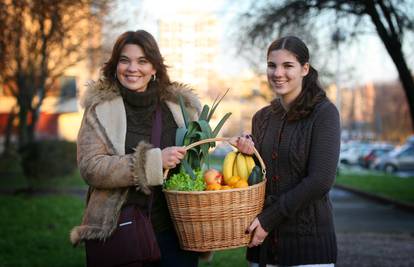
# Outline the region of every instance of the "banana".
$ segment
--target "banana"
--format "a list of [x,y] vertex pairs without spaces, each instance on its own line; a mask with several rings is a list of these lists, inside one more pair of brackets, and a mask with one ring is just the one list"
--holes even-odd
[[231,175],[235,176],[239,176],[237,170],[237,159],[236,161],[237,157],[238,156],[236,156],[233,167],[233,174]]
[[225,181],[232,176],[233,176],[233,165],[234,165],[237,154],[235,151],[232,151],[227,154],[223,162],[223,176]]
[[244,156],[242,153],[238,153],[236,158],[237,172],[239,177],[240,175],[240,178],[246,181],[247,181],[248,177],[248,170],[245,157]]
[[255,162],[252,156],[248,155],[245,155],[246,162],[248,171],[248,177],[251,173],[253,168],[254,168],[255,164]]

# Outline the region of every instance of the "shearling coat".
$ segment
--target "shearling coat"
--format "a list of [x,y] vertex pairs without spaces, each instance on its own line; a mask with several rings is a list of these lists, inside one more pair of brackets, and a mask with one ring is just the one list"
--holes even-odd
[[[71,243],[75,245],[84,240],[91,239],[104,240],[112,234],[116,227],[121,208],[125,202],[129,191],[134,188],[148,194],[150,186],[162,185],[163,181],[161,149],[152,147],[150,143],[141,142],[136,146],[134,154],[125,154],[125,143],[127,122],[125,107],[118,87],[102,78],[96,82],[90,83],[81,104],[85,109],[83,119],[78,136],[77,149],[77,157],[78,165],[82,177],[89,186],[86,206],[81,225],[73,228],[70,234]],[[171,111],[178,127],[182,127],[184,122],[178,102],[178,95],[182,96],[192,119],[196,119],[201,109],[201,105],[196,95],[185,85],[174,83],[168,87],[160,90],[160,99],[165,102]]]

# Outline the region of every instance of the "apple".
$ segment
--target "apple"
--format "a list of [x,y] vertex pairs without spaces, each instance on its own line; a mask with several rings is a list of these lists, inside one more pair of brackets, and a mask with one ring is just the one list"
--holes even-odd
[[218,170],[214,169],[209,169],[204,172],[204,179],[207,185],[214,184],[222,184],[223,176]]

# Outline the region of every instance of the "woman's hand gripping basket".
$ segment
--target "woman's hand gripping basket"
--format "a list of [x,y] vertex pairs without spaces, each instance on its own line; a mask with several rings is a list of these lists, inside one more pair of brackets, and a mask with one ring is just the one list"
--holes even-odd
[[[261,181],[256,184],[241,188],[236,188],[225,190],[203,191],[182,191],[164,190],[169,209],[182,249],[201,252],[206,251],[221,250],[245,246],[250,242],[251,235],[244,233],[255,217],[261,212],[264,203],[265,189],[265,166],[258,152],[254,149],[254,153],[260,163],[262,171],[259,175]],[[212,138],[196,142],[186,147],[188,149],[203,144],[218,141],[230,141],[226,138]],[[163,175],[167,178],[168,171],[167,169]]]

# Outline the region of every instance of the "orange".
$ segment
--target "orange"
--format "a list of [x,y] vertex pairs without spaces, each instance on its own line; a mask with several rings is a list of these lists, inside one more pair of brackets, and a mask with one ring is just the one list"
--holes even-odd
[[235,184],[240,181],[241,178],[238,176],[234,176],[230,177],[227,181],[227,185],[232,186],[230,187],[234,187]]
[[245,188],[249,186],[247,181],[246,181],[242,179],[238,181],[234,186],[234,188]]
[[220,190],[226,190],[233,189],[231,187],[227,185],[223,185],[223,187],[222,185]]
[[206,190],[219,190],[221,189],[221,185],[217,183],[215,183],[211,184],[207,185],[207,186]]

